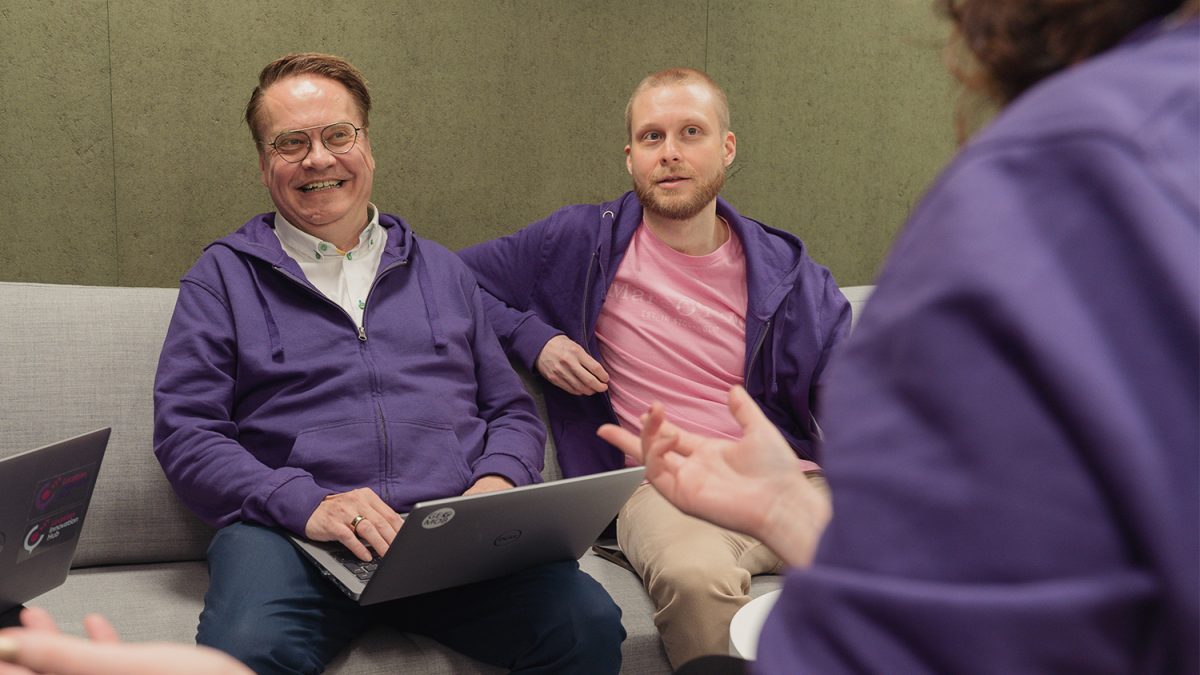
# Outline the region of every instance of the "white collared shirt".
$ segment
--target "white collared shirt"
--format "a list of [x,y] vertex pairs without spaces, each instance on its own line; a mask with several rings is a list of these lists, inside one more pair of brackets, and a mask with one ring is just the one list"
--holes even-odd
[[368,204],[368,223],[360,235],[357,245],[349,251],[342,251],[333,244],[306,233],[286,221],[278,212],[275,218],[275,233],[286,253],[297,262],[308,280],[325,296],[342,307],[353,320],[358,328],[362,327],[367,298],[380,263],[387,237],[387,231],[379,225],[378,209],[372,204]]

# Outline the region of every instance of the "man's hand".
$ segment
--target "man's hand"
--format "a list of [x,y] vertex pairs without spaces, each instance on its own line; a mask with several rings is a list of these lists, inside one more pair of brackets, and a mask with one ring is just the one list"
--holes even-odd
[[577,395],[590,395],[606,391],[608,387],[609,376],[601,364],[589,355],[586,350],[566,336],[560,334],[550,339],[538,355],[536,365],[538,372],[549,382],[570,393]]
[[372,558],[366,547],[371,546],[380,557],[384,555],[403,523],[403,518],[389,507],[374,491],[368,488],[361,488],[348,492],[328,496],[320,503],[307,522],[305,528],[305,537],[315,541],[339,541],[360,559],[366,561]]
[[515,486],[507,479],[501,476],[493,474],[489,474],[481,477],[469,488],[463,494],[468,495],[497,491],[511,488]]
[[251,675],[250,671],[231,657],[210,648],[178,644],[120,644],[115,628],[100,615],[87,615],[83,621],[90,640],[60,634],[50,613],[38,608],[26,608],[21,614],[22,628],[0,630],[0,675],[32,675],[37,672],[58,675]]
[[643,425],[641,439],[615,425],[604,425],[597,431],[600,436],[646,466],[646,477],[662,495],[684,512],[760,539],[793,567],[809,564],[820,535],[831,514],[828,499],[809,484],[800,462],[790,446],[742,387],[734,387],[729,394],[729,409],[743,430],[741,441],[712,438],[684,431],[667,421],[662,406],[656,402],[642,418]]

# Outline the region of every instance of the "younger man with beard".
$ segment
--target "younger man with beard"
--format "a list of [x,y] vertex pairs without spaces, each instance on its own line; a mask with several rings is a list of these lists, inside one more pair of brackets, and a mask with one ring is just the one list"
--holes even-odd
[[[571,477],[619,468],[627,462],[620,451],[595,436],[598,426],[613,421],[637,434],[641,415],[653,400],[663,401],[670,416],[688,430],[737,439],[742,431],[725,407],[727,390],[743,384],[824,487],[814,457],[816,391],[833,348],[849,329],[850,309],[827,270],[809,259],[799,238],[744,217],[717,196],[737,151],[724,93],[705,73],[690,69],[673,69],[649,75],[635,88],[625,112],[630,141],[624,150],[635,191],[605,204],[569,206],[516,233],[460,252],[483,288],[500,302],[485,297],[488,314],[507,352],[556,386],[545,393],[562,471]],[[727,652],[729,620],[747,601],[751,575],[779,571],[781,559],[756,540],[684,515],[646,484],[633,495],[617,518],[618,541],[658,608],[654,617],[673,667],[696,656]]]

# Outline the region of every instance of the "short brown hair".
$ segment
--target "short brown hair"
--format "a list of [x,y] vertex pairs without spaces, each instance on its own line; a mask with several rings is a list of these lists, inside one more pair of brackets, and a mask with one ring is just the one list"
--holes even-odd
[[340,57],[326,54],[309,52],[288,54],[270,63],[260,72],[258,84],[253,91],[245,110],[245,119],[257,146],[261,147],[262,142],[261,115],[261,100],[266,89],[276,82],[289,77],[307,74],[322,76],[334,80],[347,88],[355,100],[360,114],[362,127],[367,127],[371,101],[366,80],[354,66]]
[[707,74],[700,70],[689,68],[672,68],[651,74],[642,79],[633,91],[627,103],[625,114],[625,120],[628,136],[632,141],[632,107],[635,99],[643,92],[649,89],[665,85],[699,83],[706,85],[715,95],[717,113],[722,133],[730,129],[730,115],[728,101],[725,93],[717,83]]
[[999,103],[1006,104],[1046,77],[1110,48],[1148,20],[1169,14],[1185,5],[1184,0],[936,0],[937,10],[952,22],[956,32],[948,57],[950,70],[969,89],[982,92]]

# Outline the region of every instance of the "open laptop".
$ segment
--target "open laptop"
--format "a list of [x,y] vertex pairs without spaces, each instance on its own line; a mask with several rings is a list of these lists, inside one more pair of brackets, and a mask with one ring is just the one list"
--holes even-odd
[[633,468],[473,495],[421,502],[412,509],[384,557],[366,566],[338,542],[313,542],[293,535],[292,542],[331,579],[362,606],[494,578],[553,561],[578,559],[605,529],[643,478],[644,468]]
[[110,428],[103,428],[79,436],[0,459],[0,626],[13,624],[23,603],[62,584],[66,578],[73,558],[110,434]]

